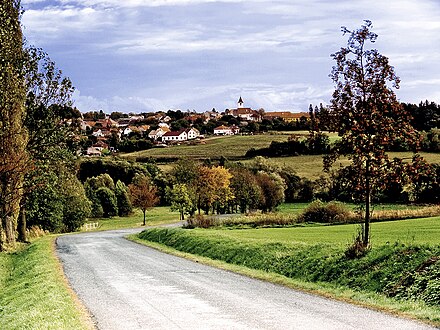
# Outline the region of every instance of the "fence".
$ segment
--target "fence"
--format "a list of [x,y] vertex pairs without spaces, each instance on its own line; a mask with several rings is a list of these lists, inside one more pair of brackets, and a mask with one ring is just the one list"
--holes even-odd
[[82,230],[86,231],[90,231],[98,228],[99,227],[99,223],[97,222],[93,222],[95,223],[87,223],[82,226]]

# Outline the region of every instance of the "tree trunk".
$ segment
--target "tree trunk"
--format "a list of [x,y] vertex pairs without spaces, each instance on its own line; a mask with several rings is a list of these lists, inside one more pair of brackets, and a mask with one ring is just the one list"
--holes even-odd
[[9,245],[10,247],[14,247],[16,242],[16,238],[15,234],[16,234],[15,226],[14,215],[8,215],[10,216],[6,216],[5,222],[5,226],[6,244]]
[[3,215],[1,216],[0,217],[0,252],[3,252],[5,249],[5,240],[6,240],[3,228],[5,219],[4,219]]
[[22,205],[20,209],[20,214],[18,222],[18,241],[21,242],[25,243],[27,242],[26,223],[26,209],[24,205]]
[[143,210],[143,226],[147,225],[146,224],[146,210]]
[[369,160],[367,160],[366,165],[366,181],[365,202],[365,220],[364,227],[363,240],[363,244],[366,248],[367,247],[369,243],[370,227],[370,211],[371,197],[370,176],[370,167]]

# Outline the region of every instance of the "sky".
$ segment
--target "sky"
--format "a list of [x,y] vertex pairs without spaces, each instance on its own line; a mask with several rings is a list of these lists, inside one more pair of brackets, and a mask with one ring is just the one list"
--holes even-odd
[[342,34],[341,25],[351,30],[359,28],[365,19],[373,21],[373,31],[380,36],[372,46],[389,59],[401,81],[400,89],[395,92],[401,102],[418,103],[424,99],[440,103],[440,1],[436,0],[245,0],[21,0],[25,11],[22,18],[23,29],[28,43],[44,49],[76,87],[74,95],[75,106],[82,112],[101,109],[108,113],[115,111],[133,113],[175,110],[204,112],[213,108],[219,111],[236,107],[239,96],[243,98],[244,106],[269,111],[307,111],[309,105],[329,104],[334,86],[329,76],[334,62],[330,56],[347,44],[347,36]]

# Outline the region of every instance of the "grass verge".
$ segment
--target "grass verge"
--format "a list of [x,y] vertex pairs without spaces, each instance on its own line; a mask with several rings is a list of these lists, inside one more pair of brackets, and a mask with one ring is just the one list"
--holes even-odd
[[54,251],[54,236],[46,236],[25,247],[21,250],[13,253],[0,253],[0,330],[26,329],[93,329],[93,324],[80,304],[68,286]]
[[[322,294],[326,296],[354,302],[358,304],[420,320],[440,326],[440,314],[438,290],[440,271],[440,262],[436,259],[440,251],[440,246],[408,246],[403,244],[385,245],[375,248],[362,259],[348,260],[344,255],[345,247],[331,244],[311,244],[301,243],[286,245],[280,242],[267,242],[263,243],[250,240],[202,234],[202,230],[151,229],[139,234],[140,239],[155,242],[155,247],[164,244],[168,253],[171,248],[182,252],[201,256],[203,262],[208,258],[216,260],[207,263],[218,263],[224,268],[295,288]],[[405,282],[412,281],[417,284],[408,286]]]

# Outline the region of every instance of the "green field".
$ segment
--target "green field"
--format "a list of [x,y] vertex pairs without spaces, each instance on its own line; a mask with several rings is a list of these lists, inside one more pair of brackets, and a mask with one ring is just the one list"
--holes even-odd
[[[189,158],[198,159],[218,159],[222,156],[232,160],[241,160],[244,164],[253,160],[242,160],[248,150],[252,148],[258,149],[268,147],[272,141],[286,141],[290,134],[308,135],[306,131],[300,131],[298,132],[280,132],[268,134],[242,136],[212,137],[204,140],[205,144],[195,145],[178,145],[165,148],[157,148],[131,153],[121,155],[121,157],[135,160],[150,157],[157,160],[159,164],[162,159]],[[293,157],[283,157],[269,158],[269,161],[279,166],[287,166],[293,168],[299,176],[312,179],[316,179],[323,174],[323,166],[322,155],[302,155]],[[420,153],[428,162],[435,163],[440,163],[440,153],[429,153],[422,152]],[[401,158],[411,158],[412,152],[389,152],[390,158],[398,157]],[[336,170],[340,164],[346,165],[350,162],[346,159],[342,159],[333,166]],[[331,142],[335,141],[339,137],[334,133],[329,134]],[[169,166],[161,169],[169,170]]]
[[132,159],[150,157],[160,160],[162,158],[181,158],[185,157],[189,158],[202,159],[210,158],[217,159],[221,157],[221,156],[232,159],[244,157],[247,151],[252,148],[260,149],[261,148],[268,147],[272,141],[286,141],[289,135],[281,134],[263,134],[261,135],[251,135],[243,136],[239,135],[222,137],[211,137],[202,141],[206,144],[192,145],[178,145],[165,148],[157,148],[121,155],[122,157]]
[[[269,158],[269,163],[284,167],[290,167],[294,169],[300,177],[305,177],[311,179],[315,179],[324,174],[323,169],[323,159],[322,155],[300,155],[302,156],[288,157],[281,157]],[[440,153],[431,153],[422,152],[419,154],[431,163],[440,163]],[[399,158],[412,158],[412,152],[390,152],[389,154],[390,158],[398,157]],[[348,159],[342,159],[334,164],[333,168],[337,170],[340,164],[344,166],[349,164]],[[253,160],[244,160],[243,163],[248,163]]]
[[[99,218],[101,219],[90,219],[87,223],[98,223],[98,228],[95,230],[109,230],[125,228],[130,228],[141,227],[143,222],[143,213],[139,209],[135,209],[132,215],[125,217]],[[179,222],[179,213],[171,211],[169,206],[164,206],[162,207],[155,207],[150,210],[147,210],[146,215],[146,226],[155,226]]]
[[[230,239],[238,239],[243,242],[280,243],[284,245],[307,244],[325,243],[334,244],[340,246],[345,246],[352,241],[358,225],[352,224],[347,225],[340,225],[324,226],[318,225],[302,227],[284,228],[270,228],[248,229],[233,230],[227,229],[193,229],[194,234],[213,238],[216,237],[222,237]],[[371,223],[371,237],[372,245],[380,245],[398,242],[409,244],[417,244],[440,245],[440,217],[434,217],[432,218],[425,218],[395,221],[375,223]]]

